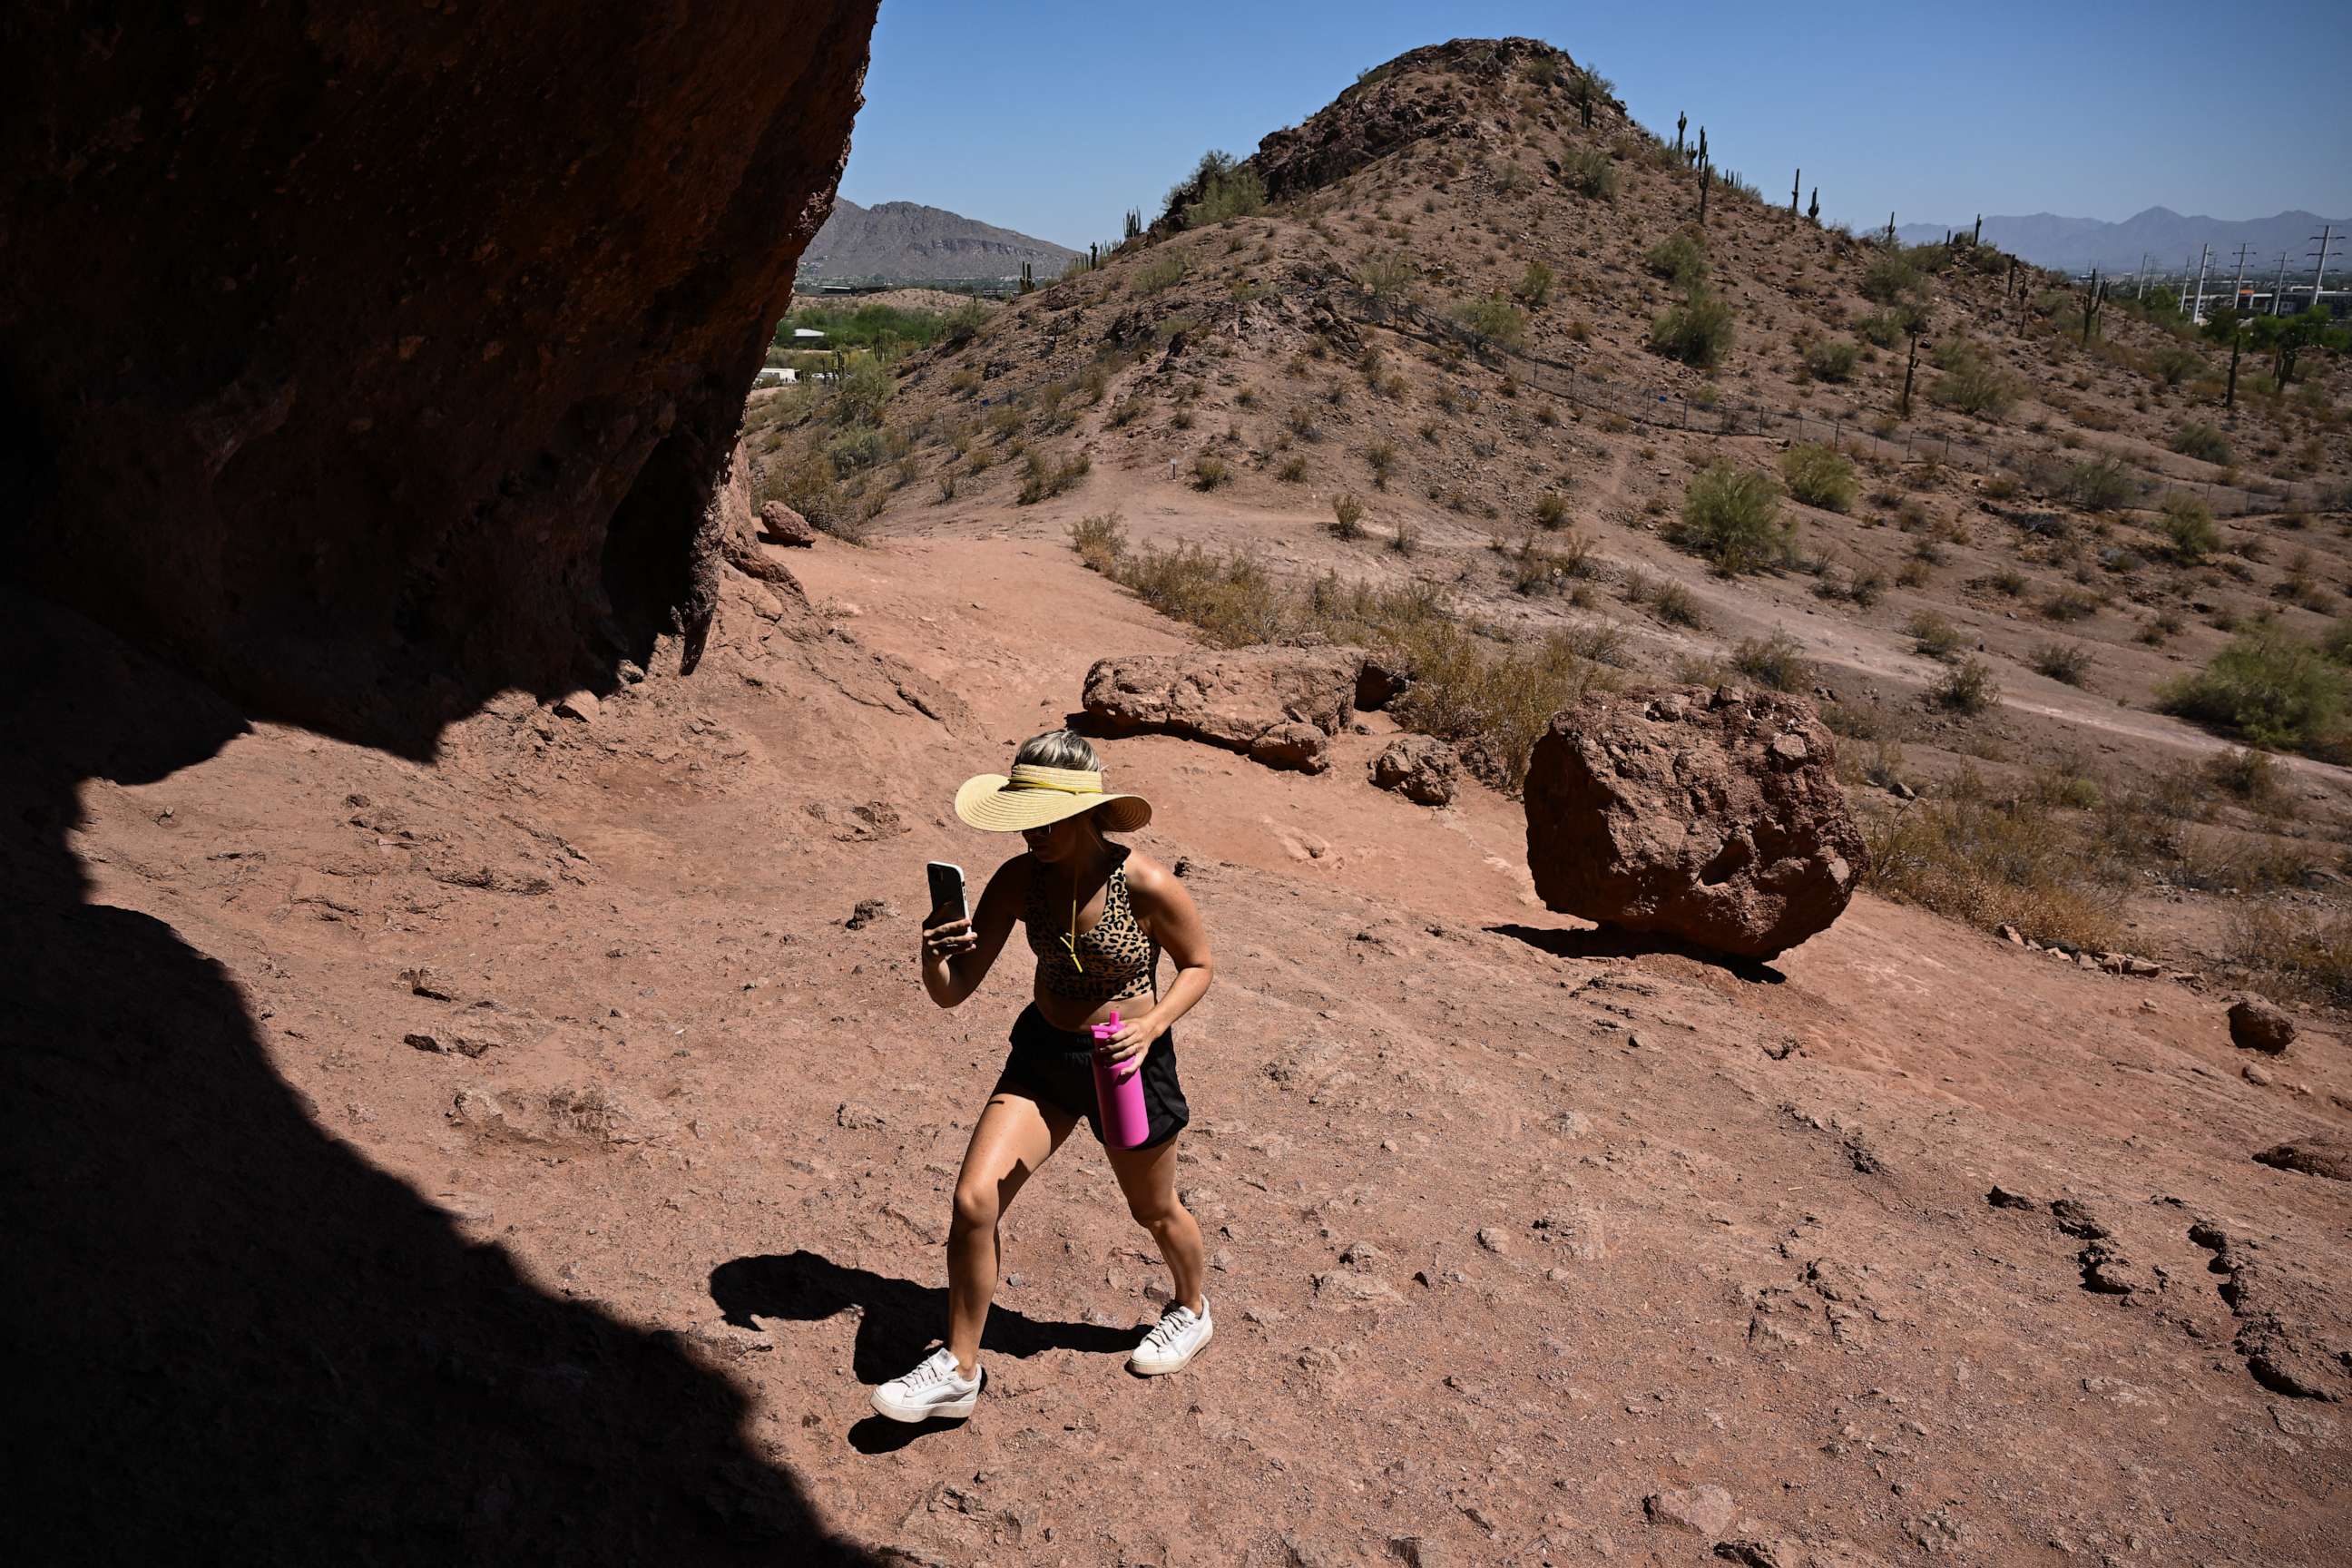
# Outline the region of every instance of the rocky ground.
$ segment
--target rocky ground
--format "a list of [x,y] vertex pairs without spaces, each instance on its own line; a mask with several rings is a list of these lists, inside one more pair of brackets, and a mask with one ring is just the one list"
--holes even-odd
[[[495,701],[422,765],[264,723],[166,777],[88,784],[68,844],[97,911],[156,930],[232,990],[258,1075],[292,1097],[268,1125],[323,1153],[213,1194],[200,1235],[268,1235],[285,1169],[412,1195],[403,1225],[503,1276],[495,1312],[342,1264],[293,1291],[301,1335],[251,1361],[247,1388],[292,1390],[271,1456],[397,1415],[417,1426],[409,1508],[460,1555],[562,1537],[594,1555],[805,1561],[815,1531],[845,1552],[928,1563],[1701,1562],[2326,1563],[2347,1529],[2352,1297],[2342,1180],[2256,1163],[2258,1150],[2352,1124],[2352,1068],[2322,1020],[2278,1058],[2232,1047],[2221,995],[2173,981],[2090,973],[1864,895],[1832,931],[1766,966],[1733,965],[1585,930],[1534,900],[1518,806],[1468,781],[1435,810],[1370,784],[1389,723],[1368,714],[1314,776],[1168,735],[1105,742],[1114,778],[1159,803],[1146,848],[1183,867],[1214,938],[1219,982],[1181,1033],[1194,1109],[1181,1185],[1211,1235],[1218,1342],[1187,1374],[1146,1384],[1119,1364],[1162,1279],[1097,1155],[1074,1142],[1011,1214],[988,1395],[970,1423],[930,1430],[881,1423],[865,1399],[937,1330],[948,1189],[1024,984],[1012,963],[961,1013],[932,1010],[912,974],[922,860],[950,858],[982,876],[1001,851],[947,816],[952,784],[1064,715],[1097,652],[1181,653],[1189,644],[1048,541],[963,531],[860,550],[821,540],[763,586],[730,572],[718,633],[691,679],[667,662],[600,702]],[[81,1386],[197,1401],[179,1345],[109,1342],[104,1309],[58,1358]],[[134,1190],[247,1142],[236,1109],[152,1140]],[[323,1259],[369,1257],[375,1227],[336,1203],[300,1233]],[[65,1073],[45,1090],[69,1129],[107,1127],[107,1093]],[[123,668],[100,633],[60,622],[51,642],[83,669]],[[287,1504],[324,1538],[373,1492]],[[239,1343],[235,1314],[193,1301],[189,1344]],[[250,1475],[190,1513],[191,1528],[232,1527]],[[436,1397],[414,1408],[404,1356],[417,1333],[445,1336],[413,1371]],[[71,952],[63,916],[31,952]]]

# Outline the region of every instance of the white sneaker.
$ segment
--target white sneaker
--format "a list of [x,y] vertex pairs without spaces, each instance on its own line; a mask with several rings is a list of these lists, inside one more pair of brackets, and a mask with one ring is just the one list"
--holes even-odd
[[1132,1353],[1128,1363],[1129,1370],[1142,1375],[1160,1375],[1181,1372],[1211,1341],[1214,1325],[1204,1299],[1202,1311],[1197,1315],[1180,1303],[1171,1305]]
[[984,1370],[977,1370],[970,1379],[961,1374],[952,1352],[943,1346],[907,1374],[877,1387],[870,1401],[877,1413],[895,1421],[914,1423],[934,1418],[958,1418],[969,1416],[974,1409],[984,1381]]

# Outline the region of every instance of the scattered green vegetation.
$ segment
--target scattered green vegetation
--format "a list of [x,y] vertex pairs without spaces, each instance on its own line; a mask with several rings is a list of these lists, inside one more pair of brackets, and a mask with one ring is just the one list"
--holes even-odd
[[1779,489],[1768,475],[1718,461],[1701,470],[1689,483],[1679,517],[1665,531],[1670,542],[1707,559],[1718,573],[1731,576],[1785,565],[1793,551],[1794,524],[1780,518]]
[[2346,698],[2344,670],[2318,647],[2300,641],[2274,624],[2262,623],[2235,637],[2213,656],[2204,670],[2168,684],[2160,694],[2166,711],[2232,733],[2259,747],[2332,754],[2340,750]]
[[1147,295],[1160,292],[1181,280],[1189,269],[1188,260],[1181,252],[1165,249],[1138,268],[1133,275],[1133,287],[1138,293]]
[[1730,304],[1701,287],[1688,289],[1683,303],[1667,310],[1654,321],[1649,345],[1654,351],[1702,370],[1720,365],[1736,340],[1736,321]]
[[2119,931],[2119,894],[2084,877],[2081,839],[2053,813],[1994,800],[1973,768],[1963,771],[1947,800],[1923,801],[1869,823],[1869,880],[1873,888],[1983,929],[2010,923],[2044,942],[2063,942],[2099,950],[2112,945]]
[[1650,248],[1644,255],[1644,265],[1654,274],[1667,279],[1679,289],[1688,290],[1703,288],[1707,280],[1708,266],[1703,243],[1690,232],[1676,232]]
[[1496,347],[1516,350],[1525,345],[1526,320],[1524,312],[1507,298],[1498,293],[1461,303],[1455,310],[1455,317],[1482,353]]
[[1917,653],[1941,660],[1948,660],[1963,647],[1963,637],[1958,628],[1945,616],[1931,611],[1921,611],[1914,616],[1907,629]]
[[1366,512],[1363,503],[1352,494],[1342,493],[1334,499],[1334,520],[1330,531],[1339,538],[1345,541],[1359,541],[1366,535],[1361,522]]
[[1798,501],[1840,513],[1850,510],[1858,489],[1851,463],[1833,448],[1819,443],[1797,443],[1782,453],[1779,466],[1789,492]]
[[1018,504],[1030,505],[1052,496],[1059,496],[1076,487],[1091,470],[1091,459],[1083,453],[1059,459],[1034,448],[1027,455],[1024,479],[1017,496]]
[[1996,420],[2005,414],[2017,396],[2013,382],[1979,348],[1965,340],[1955,340],[1939,349],[1937,361],[1942,372],[1931,391],[1931,396],[1939,404],[1963,413]]
[[1821,381],[1842,384],[1849,380],[1856,364],[1859,353],[1858,346],[1850,340],[1816,338],[1805,343],[1801,352],[1801,363],[1808,374]]
[[2158,526],[2173,560],[2183,565],[2195,565],[2221,547],[2222,536],[2209,510],[2196,499],[2177,492],[2168,496],[2160,511]]
[[1981,659],[1969,657],[1949,669],[1929,690],[1930,699],[1939,706],[1964,714],[1978,714],[1992,707],[1999,700],[2000,689],[1990,667]]
[[2170,447],[2175,452],[2200,460],[2219,465],[2228,465],[2231,460],[2231,450],[2228,440],[2221,431],[2212,426],[2199,422],[2191,422],[2182,426],[2174,435]]
[[2071,686],[2084,686],[2091,663],[2090,653],[2081,646],[2049,642],[2040,646],[2032,655],[2032,667],[2044,676]]
[[1551,268],[1539,259],[1528,263],[1513,289],[1514,297],[1531,309],[1539,308],[1548,303],[1557,284],[1556,275]]
[[1743,638],[1734,648],[1730,661],[1734,669],[1749,679],[1781,692],[1805,691],[1816,683],[1816,673],[1811,663],[1803,658],[1801,646],[1784,631],[1776,630],[1768,639]]
[[1581,148],[1570,151],[1562,159],[1560,178],[1569,188],[1587,197],[1603,201],[1613,200],[1618,191],[1618,175],[1613,163],[1605,153],[1596,149]]
[[1191,468],[1194,487],[1203,491],[1212,490],[1228,482],[1231,478],[1230,465],[1221,457],[1206,452],[1197,455]]

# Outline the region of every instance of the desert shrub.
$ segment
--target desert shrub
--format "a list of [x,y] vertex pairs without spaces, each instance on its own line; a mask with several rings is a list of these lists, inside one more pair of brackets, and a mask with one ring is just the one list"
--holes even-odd
[[1420,544],[1420,533],[1409,522],[1399,521],[1388,542],[1388,548],[1394,553],[1409,556],[1417,553]]
[[831,384],[831,412],[833,417],[843,424],[869,425],[879,423],[896,389],[895,376],[877,360],[869,356],[855,362]]
[[2086,510],[2100,511],[2116,510],[2131,501],[2136,488],[2129,473],[2119,459],[2110,457],[2074,464],[2066,469],[2063,482],[2063,497]]
[[1133,287],[1139,294],[1150,294],[1160,292],[1181,280],[1189,270],[1186,258],[1179,252],[1165,249],[1137,269],[1133,277]]
[[1276,478],[1281,482],[1294,484],[1303,482],[1306,477],[1307,466],[1304,458],[1294,455],[1284,459],[1276,468]]
[[2273,625],[2260,625],[2235,637],[2213,656],[2204,670],[2168,684],[2159,694],[2166,711],[2239,735],[2254,745],[2273,749],[2331,750],[2338,740],[2345,703],[2345,674],[2315,647],[2301,642]]
[[1650,587],[1646,596],[1651,608],[1661,620],[1669,624],[1696,628],[1704,626],[1704,615],[1697,597],[1683,584],[1669,579],[1660,581]]
[[1464,302],[1455,309],[1455,319],[1471,336],[1481,353],[1496,347],[1516,349],[1525,344],[1526,319],[1521,310],[1509,300],[1499,293]]
[[2119,895],[2084,878],[2080,844],[2063,822],[2047,811],[2015,810],[2011,803],[1992,801],[1973,772],[1967,772],[1946,801],[1922,801],[1869,824],[1869,882],[1874,889],[1986,930],[2006,922],[2040,940],[2099,949],[2112,945],[2119,931]]
[[1687,232],[1677,232],[1650,248],[1644,255],[1644,264],[1651,272],[1671,281],[1678,288],[1688,290],[1704,287],[1707,279],[1708,266],[1703,245],[1696,237]]
[[1228,482],[1231,477],[1231,468],[1223,458],[1213,454],[1202,453],[1196,457],[1191,468],[1194,487],[1204,491],[1212,490]]
[[1843,383],[1850,379],[1858,357],[1859,347],[1850,340],[1815,338],[1805,344],[1801,354],[1801,361],[1806,372],[1816,379],[1834,383]]
[[2352,921],[2340,915],[2306,920],[2272,905],[2248,902],[2239,907],[2225,939],[2225,957],[2265,978],[2265,991],[2340,1007],[2352,1006]]
[[1026,460],[1024,475],[1017,498],[1019,505],[1034,504],[1048,497],[1060,495],[1076,487],[1091,471],[1091,458],[1082,453],[1059,460],[1043,452],[1032,451]]
[[1529,308],[1539,308],[1548,302],[1557,284],[1557,279],[1553,269],[1540,260],[1529,262],[1513,289],[1514,296]]
[[1931,611],[1923,611],[1914,616],[1907,627],[1907,634],[1913,638],[1916,652],[1941,660],[1947,660],[1960,650],[1964,640],[1960,630],[1945,616]]
[[1928,689],[1930,698],[1937,705],[1959,713],[1974,715],[1989,709],[1999,700],[2000,691],[1990,667],[1982,660],[1971,656],[1952,668]]
[[1864,298],[1883,305],[1892,305],[1918,282],[1917,271],[1907,258],[1897,252],[1883,249],[1876,252],[1866,265],[1860,287]]
[[1363,450],[1363,457],[1372,475],[1376,489],[1385,489],[1393,471],[1397,452],[1392,443],[1381,437],[1369,443]]
[[1730,660],[1733,668],[1747,678],[1781,692],[1806,691],[1815,683],[1815,672],[1811,663],[1803,658],[1801,646],[1784,631],[1776,631],[1768,639],[1745,638],[1735,647]]
[[1689,483],[1679,517],[1667,529],[1668,541],[1708,560],[1719,573],[1728,575],[1762,570],[1786,563],[1793,548],[1794,524],[1781,520],[1778,488],[1768,475],[1718,462],[1701,470]]
[[1547,492],[1538,498],[1534,510],[1534,520],[1538,526],[1547,530],[1557,530],[1564,526],[1568,520],[1568,505],[1564,497],[1553,492]]
[[2032,668],[2049,678],[2077,688],[2084,685],[2091,662],[2090,653],[2082,647],[2051,642],[2041,645],[2034,652],[2032,659]]
[[1336,536],[1346,541],[1360,540],[1366,534],[1362,524],[1365,510],[1362,502],[1352,494],[1342,493],[1334,499],[1334,520],[1330,530]]
[[2276,810],[2286,800],[2285,769],[2266,752],[2251,748],[2234,749],[2207,760],[2200,770],[2200,778],[2241,801],[2264,810]]
[[1613,162],[1604,153],[1595,149],[1575,149],[1567,153],[1561,163],[1561,179],[1568,187],[1580,195],[1598,200],[1613,200],[1618,189],[1618,175]]
[[1879,349],[1890,348],[1905,336],[1902,321],[1895,312],[1876,311],[1864,317],[1856,324],[1856,330],[1864,340]]
[[1780,460],[1780,472],[1790,494],[1800,502],[1842,512],[1850,509],[1858,489],[1852,465],[1833,448],[1819,443],[1798,443],[1784,452]]
[[1939,404],[1963,413],[1996,419],[2005,413],[2014,400],[2015,389],[2011,378],[1973,345],[1958,342],[1939,352],[1938,363],[1944,368],[1929,394]]
[[2177,492],[2168,496],[2159,515],[2158,526],[2173,559],[2183,565],[2196,564],[2221,547],[2222,536],[2209,510],[2198,500]]
[[1073,547],[1087,567],[1107,575],[1113,575],[1127,549],[1127,536],[1121,514],[1113,511],[1083,519],[1068,527]]
[[2172,450],[2184,456],[2215,464],[2226,465],[2231,461],[2231,449],[2226,437],[2217,427],[2200,422],[2189,422],[2179,428],[2170,443]]
[[879,427],[858,424],[824,441],[823,451],[835,476],[845,477],[877,464],[887,452],[887,437]]
[[2166,386],[2178,386],[2185,379],[2202,367],[2201,358],[2192,350],[2181,344],[2170,343],[2158,348],[2149,362],[2150,369]]
[[1181,214],[1186,228],[1206,227],[1238,216],[1253,216],[1265,210],[1267,195],[1263,178],[1254,169],[1233,167],[1208,174],[1198,198],[1186,205]]
[[1399,250],[1360,257],[1349,271],[1350,279],[1380,306],[1385,308],[1407,297],[1418,275],[1417,266],[1408,255]]
[[1653,323],[1649,342],[1654,351],[1701,369],[1719,365],[1736,341],[1735,315],[1729,304],[1704,289],[1696,287],[1688,292],[1683,303],[1661,314]]
[[2051,620],[2064,623],[2089,618],[2096,614],[2101,605],[2097,597],[2078,588],[2063,588],[2052,592],[2039,606],[2039,614]]
[[1312,442],[1320,441],[1323,432],[1316,422],[1313,410],[1308,405],[1302,403],[1291,406],[1286,413],[1285,419],[1286,428],[1297,439]]

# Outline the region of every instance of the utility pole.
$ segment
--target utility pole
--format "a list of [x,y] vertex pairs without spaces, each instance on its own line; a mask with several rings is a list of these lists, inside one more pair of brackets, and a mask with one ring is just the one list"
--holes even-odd
[[2149,255],[2144,251],[2137,281],[2136,300],[2145,300],[2147,276]]
[[2238,254],[2236,272],[2232,286],[2231,309],[2234,311],[2240,308],[2242,295],[2246,258],[2251,247],[2248,244],[2242,243]]
[[2312,308],[2318,308],[2333,232],[2333,225],[2324,225],[2320,235],[2313,237],[2317,243],[2317,258],[2312,293]]
[[2195,296],[2194,308],[2189,312],[2189,320],[2193,325],[2202,321],[2203,303],[2203,289],[2210,260],[2210,245],[2200,246],[2200,251],[2195,286]]
[[2278,316],[2283,312],[2284,280],[2288,260],[2287,253],[2282,251],[2280,255],[2277,279],[2274,284],[2272,315]]
[[2178,307],[2179,311],[2184,315],[2188,313],[2189,306],[2189,294],[2190,269],[2189,258],[2185,256],[2181,287]]

